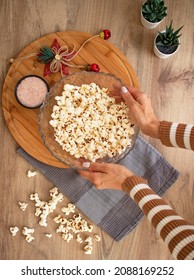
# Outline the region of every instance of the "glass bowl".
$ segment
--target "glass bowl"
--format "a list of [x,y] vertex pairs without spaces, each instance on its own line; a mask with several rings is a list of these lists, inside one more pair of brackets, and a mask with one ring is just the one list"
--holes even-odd
[[[50,125],[51,115],[53,111],[53,106],[58,104],[54,97],[61,96],[65,84],[70,84],[76,86],[80,86],[83,84],[88,84],[93,83],[97,84],[101,88],[108,88],[108,92],[115,92],[116,89],[120,89],[123,84],[120,79],[111,74],[81,71],[64,77],[59,80],[50,90],[47,95],[40,109],[39,118],[39,127],[41,135],[45,145],[51,153],[52,155],[65,164],[70,166],[72,168],[83,169],[82,165],[84,161],[89,161],[89,160],[82,158],[77,159],[69,153],[62,149],[61,145],[55,140],[53,127]],[[107,156],[96,161],[103,162],[116,163],[122,159],[133,149],[138,132],[138,128],[134,125],[134,135],[131,136],[131,142],[129,146],[127,146],[123,152],[112,157]]]

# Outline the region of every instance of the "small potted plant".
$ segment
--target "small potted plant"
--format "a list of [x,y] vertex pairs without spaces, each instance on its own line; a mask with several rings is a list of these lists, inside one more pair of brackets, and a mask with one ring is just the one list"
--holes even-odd
[[162,58],[167,58],[170,56],[171,56],[177,52],[180,46],[180,39],[179,37],[183,34],[179,34],[180,30],[184,27],[183,26],[178,29],[175,32],[172,26],[172,19],[171,22],[169,26],[166,26],[166,30],[162,31],[163,32],[158,32],[157,36],[155,37],[154,44],[154,52],[157,57]]
[[144,2],[141,7],[141,22],[143,26],[149,29],[152,29],[156,27],[164,18],[167,14],[167,8],[163,0],[148,0]]

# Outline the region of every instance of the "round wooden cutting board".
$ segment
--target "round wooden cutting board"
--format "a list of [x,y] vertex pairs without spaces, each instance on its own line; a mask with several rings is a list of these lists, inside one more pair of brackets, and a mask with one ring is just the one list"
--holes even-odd
[[[68,167],[54,157],[45,146],[41,137],[39,130],[38,121],[39,109],[27,109],[21,106],[16,100],[14,94],[14,89],[18,80],[24,76],[31,74],[38,75],[44,78],[50,87],[61,78],[60,73],[52,74],[46,77],[43,77],[44,69],[44,64],[39,63],[35,56],[23,60],[18,63],[17,60],[12,63],[5,79],[2,94],[2,105],[4,117],[7,125],[14,138],[21,147],[34,158],[49,165],[64,168]],[[84,47],[71,63],[78,65],[83,65],[97,63],[100,67],[100,72],[111,73],[121,79],[124,84],[132,85],[138,88],[138,80],[133,69],[123,54],[113,45],[101,38],[97,37],[87,43]],[[18,58],[29,54],[38,52],[40,48],[46,46],[50,47],[54,39],[57,39],[61,46],[69,46],[70,52],[74,45],[76,50],[92,35],[88,33],[73,31],[69,31],[65,32],[59,32],[50,34],[42,37],[27,46],[18,56]],[[69,68],[69,72],[72,73],[76,71],[81,71],[74,68]]]

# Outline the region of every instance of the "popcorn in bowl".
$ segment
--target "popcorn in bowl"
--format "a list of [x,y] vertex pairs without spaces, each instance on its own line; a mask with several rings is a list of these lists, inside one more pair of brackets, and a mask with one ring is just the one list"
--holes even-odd
[[123,84],[121,80],[112,74],[100,72],[98,73],[85,71],[81,71],[63,77],[52,86],[43,103],[40,109],[39,118],[39,124],[40,134],[45,145],[53,156],[58,160],[72,168],[83,169],[83,161],[92,161],[116,163],[122,159],[133,149],[139,130],[137,126],[132,126],[128,116],[128,107],[123,103],[118,104],[122,99],[118,93]]
[[54,130],[54,138],[66,152],[78,159],[83,158],[90,161],[95,161],[107,157],[111,158],[118,154],[122,154],[126,147],[130,147],[132,143],[131,138],[134,133],[134,129],[128,117],[128,109],[125,103],[122,102],[118,104],[115,102],[115,98],[110,96],[107,88],[100,88],[95,82],[88,84],[83,84],[79,86],[70,84],[65,84],[61,95],[55,96],[55,99],[57,104],[53,106],[50,123]]

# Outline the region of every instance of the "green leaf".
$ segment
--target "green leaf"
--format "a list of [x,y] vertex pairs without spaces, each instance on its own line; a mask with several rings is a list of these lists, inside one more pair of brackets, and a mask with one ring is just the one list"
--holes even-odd
[[160,41],[155,44],[158,46],[164,46],[162,42]]
[[151,21],[154,21],[156,18],[156,14],[155,13],[151,13],[150,18]]
[[145,7],[142,7],[142,13],[147,13],[145,14],[149,13]]
[[181,27],[173,33],[175,36],[178,34],[183,27],[184,26]]
[[145,7],[148,12],[151,13],[153,11],[151,9],[148,5]]

